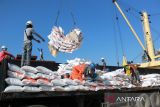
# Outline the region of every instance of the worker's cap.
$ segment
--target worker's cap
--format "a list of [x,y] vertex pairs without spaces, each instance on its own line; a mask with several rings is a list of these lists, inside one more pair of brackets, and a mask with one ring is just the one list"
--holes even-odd
[[7,47],[3,45],[4,46],[1,46],[2,51],[3,50],[7,50]]
[[96,67],[97,66],[93,63],[90,64],[91,69],[95,69]]
[[32,25],[32,20],[31,22],[30,20],[26,22],[26,25]]
[[105,59],[103,58],[102,56],[101,60]]
[[101,58],[102,61],[104,61],[104,58]]

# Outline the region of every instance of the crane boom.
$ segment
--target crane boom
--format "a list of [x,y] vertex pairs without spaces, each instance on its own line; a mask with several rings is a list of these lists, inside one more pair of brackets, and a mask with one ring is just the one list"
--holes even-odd
[[113,0],[113,2],[116,6],[125,20],[128,25],[130,29],[133,33],[136,38],[144,51],[146,51],[145,47],[144,46],[139,38],[137,34],[133,28],[129,21],[125,15],[116,1],[117,0]]

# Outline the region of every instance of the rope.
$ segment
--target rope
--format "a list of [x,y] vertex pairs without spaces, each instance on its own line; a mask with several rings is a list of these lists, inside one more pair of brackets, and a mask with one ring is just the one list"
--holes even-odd
[[141,18],[137,15],[132,12],[134,11],[131,11],[131,9],[125,11],[130,14],[135,18],[140,21],[141,21]]
[[58,10],[56,18],[54,25],[57,26],[58,20],[60,13],[60,11]]
[[138,54],[132,59],[132,60],[134,63],[136,59],[137,60],[141,55],[142,57],[142,52]]
[[153,16],[159,16],[160,14],[160,13],[154,13],[149,15]]
[[73,1],[71,0],[69,1],[68,2],[68,6],[67,6],[70,12],[70,14],[72,18],[73,23],[73,27],[76,28],[76,23],[77,25],[75,16],[72,10],[74,9],[71,7],[74,7],[70,4],[73,3],[74,0]]
[[116,15],[116,19],[118,31],[119,36],[120,40],[121,47],[123,55],[125,55],[124,52],[125,54],[124,50],[123,41],[120,27],[119,20],[117,13],[117,11],[115,11]]
[[118,2],[122,5],[120,6],[123,6],[131,10],[132,10],[137,13],[140,13],[140,10],[137,9],[131,5],[125,2],[120,1]]
[[76,27],[76,22],[74,14],[71,12],[70,12],[73,22],[73,26]]
[[63,3],[65,1],[61,0],[59,2],[58,9],[55,22],[54,23],[55,27],[56,26],[58,25],[58,21],[60,14],[61,9],[62,11]]
[[[141,14],[140,10],[139,10],[128,4],[121,1],[120,2],[120,3],[123,8],[127,8],[125,9],[126,13],[129,13],[130,14],[138,20],[141,21],[141,18],[139,16],[140,12]],[[134,14],[136,13],[139,15]],[[134,13],[134,12],[135,12],[135,13]]]
[[153,40],[153,43],[157,41],[160,37],[160,32],[154,28],[154,27],[150,25],[150,27],[154,33],[155,32],[158,36]]

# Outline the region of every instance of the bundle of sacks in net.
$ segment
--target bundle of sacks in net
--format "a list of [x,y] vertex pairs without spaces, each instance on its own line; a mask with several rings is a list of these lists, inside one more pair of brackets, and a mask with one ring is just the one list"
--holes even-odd
[[71,32],[69,32],[66,36],[64,33],[63,29],[60,27],[58,27],[54,26],[49,36],[48,35],[49,40],[48,45],[50,51],[53,56],[56,56],[59,51],[62,52],[68,53],[72,53],[75,50],[79,48],[82,42],[82,38],[83,39],[81,30],[77,28],[72,29]]

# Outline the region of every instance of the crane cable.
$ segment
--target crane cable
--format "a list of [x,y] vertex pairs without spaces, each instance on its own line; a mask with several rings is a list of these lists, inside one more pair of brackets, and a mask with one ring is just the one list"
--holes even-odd
[[[138,21],[141,21],[141,18],[139,17],[135,13],[140,14],[140,11],[132,6],[130,5],[121,1],[118,2],[121,4],[121,6],[124,8],[126,13],[127,13],[133,16],[133,17],[135,17],[135,19],[137,19]],[[139,54],[135,56],[132,60],[133,61],[137,60],[142,55],[142,52],[140,52]],[[136,12],[134,13],[134,12]],[[127,6],[128,6],[128,7]]]
[[150,29],[151,27],[152,31],[158,35],[153,41],[154,42],[156,42],[160,37],[160,32],[152,26],[150,24]]
[[[61,2],[58,10],[57,13],[56,19],[54,25],[57,26],[59,17],[60,15],[60,9],[62,8],[63,4],[62,0],[59,2]],[[74,29],[76,27],[76,23],[75,16],[71,10],[72,10],[71,7],[72,6],[69,6],[70,10],[70,14],[72,18]],[[70,3],[69,2],[69,4],[70,4]]]
[[76,22],[75,17],[73,13],[74,12],[70,12],[73,22],[74,29],[75,27],[76,29]]
[[113,14],[113,19],[112,17],[113,23],[113,31],[114,35],[113,33],[114,37],[115,46],[116,56],[117,64],[119,67],[119,58],[118,47],[117,40],[117,36],[116,23],[115,19],[116,21],[116,19],[114,15],[116,14]]
[[[68,1],[69,5],[68,6],[70,13],[73,23],[73,27],[76,28],[77,26],[75,25],[77,25],[75,16],[72,10],[73,10],[72,7],[74,6],[71,6],[71,2]],[[73,2],[73,1],[72,0],[72,2]]]
[[116,20],[117,30],[119,37],[122,51],[122,52],[125,57],[124,47],[123,42],[122,35],[120,27],[119,18],[116,10],[115,8]]
[[154,14],[149,14],[152,16],[160,16],[160,13],[152,13]]
[[127,11],[128,10],[132,10],[137,13],[140,13],[140,10],[137,9],[131,5],[127,3],[120,1],[119,2],[121,5],[122,6],[127,9],[125,10]]
[[60,14],[60,10],[58,10],[57,13],[56,19],[54,25],[57,26],[58,20]]

